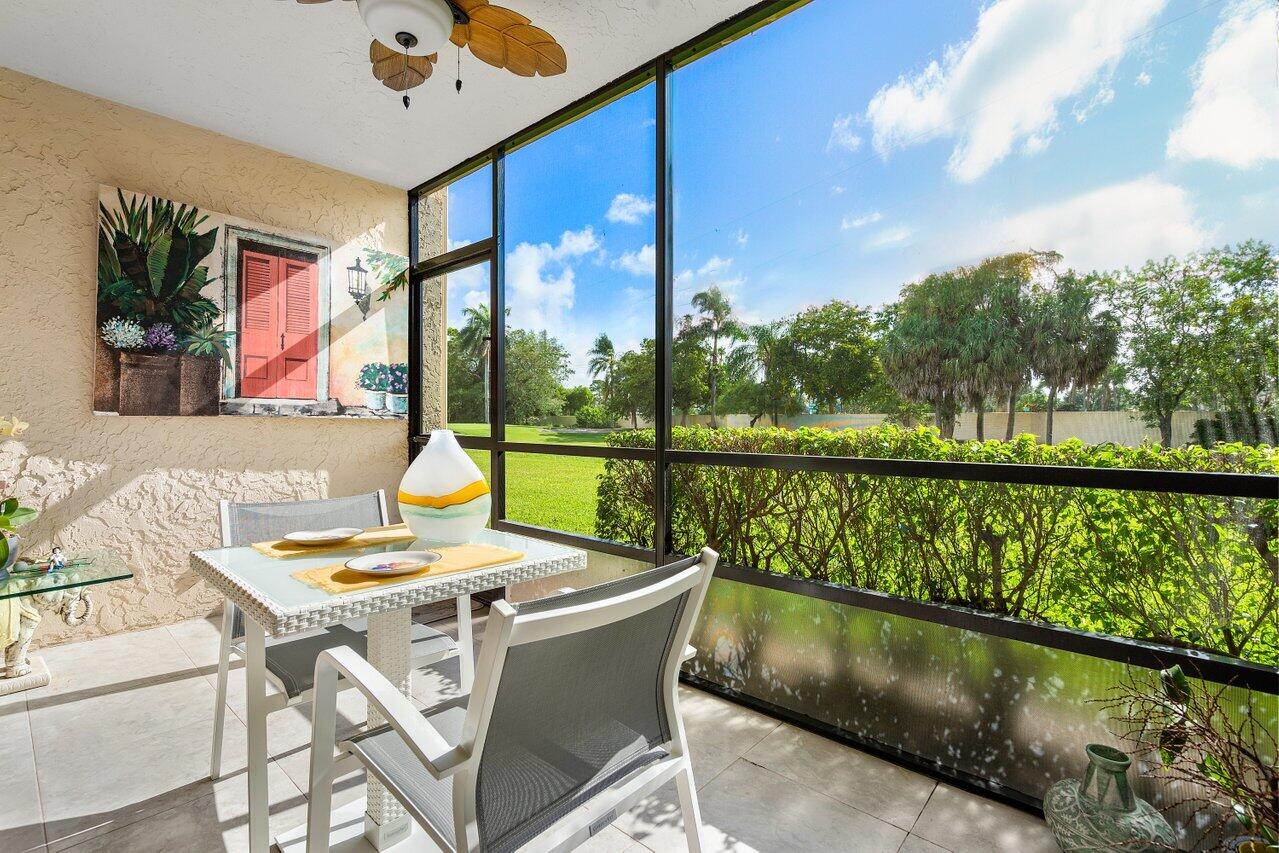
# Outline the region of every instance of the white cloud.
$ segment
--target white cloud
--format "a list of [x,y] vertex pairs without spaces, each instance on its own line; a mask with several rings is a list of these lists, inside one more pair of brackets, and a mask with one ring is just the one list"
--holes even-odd
[[1152,77],[1148,72],[1144,70],[1138,74],[1135,79],[1135,84],[1140,87],[1147,87],[1152,81]]
[[[455,324],[459,321],[460,311],[466,308],[471,308],[487,303],[489,292],[488,265],[476,265],[451,273],[447,277],[447,298],[450,308],[451,322]],[[460,305],[461,309],[454,311],[452,306]]]
[[749,234],[740,228],[735,235],[735,242],[739,247],[743,248],[749,243]]
[[912,229],[906,226],[893,226],[882,230],[873,235],[866,241],[865,248],[869,250],[875,250],[897,247],[909,243],[913,234]]
[[1214,160],[1236,168],[1250,168],[1269,160],[1279,159],[1279,88],[1276,84],[1275,14],[1273,5],[1262,0],[1244,0],[1227,6],[1192,74],[1195,88],[1187,111],[1167,140],[1167,156],[1180,160]]
[[655,245],[646,243],[639,251],[625,252],[614,262],[614,266],[637,276],[652,277],[655,271]]
[[570,262],[598,250],[600,244],[591,226],[578,231],[564,231],[557,245],[521,243],[507,255],[506,282],[513,321],[520,327],[538,330],[544,329],[554,334],[562,324],[565,314],[573,307],[575,292],[575,271]]
[[1084,271],[1112,269],[1201,248],[1211,238],[1196,220],[1191,198],[1183,188],[1152,175],[1123,183],[1111,185],[1013,215],[994,225],[976,227],[973,241],[985,255],[1030,248],[1061,252],[1065,265]]
[[857,151],[862,143],[862,138],[852,130],[852,125],[854,120],[852,115],[844,115],[836,118],[832,125],[832,129],[826,147],[827,152],[839,149],[851,152]]
[[874,211],[857,217],[846,215],[841,220],[841,230],[859,229],[868,225],[876,223],[883,219],[883,215],[878,211]]
[[1095,112],[1102,107],[1109,105],[1114,100],[1115,92],[1110,82],[1106,81],[1098,87],[1089,101],[1083,104],[1076,104],[1072,109],[1072,114],[1077,123],[1083,123]]
[[903,77],[879,90],[869,103],[865,114],[872,127],[875,150],[886,158],[896,150],[938,138],[955,139],[947,170],[958,181],[969,182],[978,179],[1022,143],[1026,151],[1040,150],[1048,143],[1058,119],[1058,104],[1066,99],[1080,97],[1093,86],[1107,87],[1110,75],[1131,46],[1132,39],[1146,29],[1167,0],[998,0],[982,10],[973,36],[965,43],[948,46],[941,61],[934,61],[920,73]]
[[842,195],[845,191],[845,187],[841,185],[832,185],[831,190],[832,195]]
[[628,193],[619,193],[613,198],[605,217],[608,221],[617,223],[636,224],[655,211],[655,203],[652,199]]
[[681,310],[687,310],[687,304],[692,295],[713,285],[717,285],[732,302],[735,298],[737,293],[745,279],[742,275],[731,275],[733,259],[714,255],[697,269],[684,269],[675,275],[674,284],[677,306],[677,313]]

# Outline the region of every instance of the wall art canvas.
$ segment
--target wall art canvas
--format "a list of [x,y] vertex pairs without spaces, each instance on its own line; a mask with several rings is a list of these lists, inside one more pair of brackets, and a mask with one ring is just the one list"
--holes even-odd
[[94,395],[96,413],[130,416],[300,416],[406,418],[407,409],[407,258],[353,242],[341,245],[313,235],[283,231],[175,201],[104,186],[99,191],[98,291]]

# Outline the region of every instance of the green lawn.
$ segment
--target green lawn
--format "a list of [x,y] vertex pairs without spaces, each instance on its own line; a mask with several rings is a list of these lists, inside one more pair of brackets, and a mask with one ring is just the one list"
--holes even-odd
[[[594,536],[598,479],[604,469],[604,460],[599,459],[532,454],[508,453],[507,457],[506,500],[508,519],[538,526]],[[601,434],[569,433],[529,426],[510,425],[506,429],[507,441],[552,444],[603,444]],[[450,428],[460,435],[488,435],[488,424],[451,424]],[[488,452],[468,450],[487,480],[491,481]]]

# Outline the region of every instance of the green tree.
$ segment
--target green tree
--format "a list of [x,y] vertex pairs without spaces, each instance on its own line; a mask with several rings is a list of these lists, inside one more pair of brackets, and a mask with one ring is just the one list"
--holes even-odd
[[681,425],[686,426],[688,414],[694,409],[704,405],[708,397],[708,359],[700,333],[692,325],[692,316],[684,316],[672,341],[672,406],[681,412]]
[[653,339],[645,339],[639,351],[627,351],[617,360],[616,373],[617,377],[614,393],[614,403],[620,411],[629,415],[633,428],[638,428],[638,418],[640,413],[651,419],[654,410],[655,388],[655,348]]
[[1214,332],[1214,318],[1221,310],[1219,288],[1214,276],[1214,262],[1208,255],[1192,254],[1181,260],[1175,257],[1149,261],[1137,270],[1126,269],[1106,275],[1102,280],[1109,302],[1122,322],[1125,363],[1136,406],[1148,425],[1159,428],[1162,446],[1171,448],[1173,413],[1194,401],[1202,393],[1208,373],[1207,366],[1227,356],[1221,352],[1224,337]]
[[[466,308],[464,312],[465,322],[462,328],[458,331],[455,342],[457,346],[466,351],[471,358],[482,388],[482,418],[475,419],[480,422],[489,423],[490,382],[489,357],[491,346],[491,315],[487,303],[476,306]],[[450,343],[455,343],[451,338]]]
[[1062,259],[1058,253],[1027,251],[1006,254],[986,259],[969,272],[973,305],[961,331],[965,360],[968,364],[963,392],[967,403],[976,413],[976,431],[978,440],[985,440],[984,413],[988,399],[1007,404],[1008,413],[1005,434],[1005,441],[1012,441],[1015,427],[1015,402],[1030,378],[1028,313],[1034,284],[1052,273],[1052,268]]
[[741,405],[753,415],[752,426],[764,415],[768,415],[773,426],[777,426],[781,415],[795,413],[801,410],[797,376],[798,362],[794,341],[785,324],[778,322],[752,326],[744,329],[744,342],[730,353],[727,362],[729,373],[739,378],[734,395]]
[[1276,378],[1279,373],[1279,257],[1268,243],[1253,240],[1209,252],[1208,261],[1222,289],[1221,300],[1214,313],[1212,328],[1212,349],[1216,357],[1206,365],[1207,402],[1219,409],[1247,414],[1264,413],[1279,414],[1279,395],[1276,388]]
[[483,387],[476,370],[476,358],[473,352],[464,347],[458,342],[459,330],[451,327],[448,331],[447,372],[448,404],[448,418],[451,423],[470,423],[481,422],[486,419]]
[[575,415],[584,406],[593,405],[595,401],[594,395],[590,388],[583,386],[563,389],[562,400],[562,413],[566,415]]
[[975,309],[970,286],[971,277],[965,268],[931,274],[904,287],[899,301],[887,307],[881,316],[885,329],[881,357],[885,371],[894,388],[908,400],[929,405],[934,409],[934,421],[944,438],[953,438],[956,417],[967,391],[965,384],[971,364],[971,348],[965,346],[963,334],[965,323]]
[[718,285],[711,285],[708,289],[695,294],[690,302],[697,313],[691,322],[691,327],[706,340],[710,342],[709,361],[709,381],[711,428],[717,427],[718,380],[723,359],[722,344],[741,337],[741,327],[734,318],[731,304]]
[[[792,352],[792,376],[778,378],[789,380],[796,379],[805,396],[820,412],[832,413],[865,408],[866,400],[885,382],[879,356],[879,344],[874,335],[874,318],[867,309],[841,300],[833,300],[820,306],[808,308],[794,317],[785,336]],[[778,344],[784,355],[787,347]]]
[[610,406],[614,384],[617,361],[615,346],[607,334],[601,333],[595,340],[591,349],[588,353],[588,373],[596,383],[601,401],[605,409]]
[[506,333],[506,416],[509,423],[534,423],[540,419],[560,413],[562,407],[561,386],[570,374],[567,351],[560,342],[543,331],[537,332],[521,329],[508,329]]
[[1032,368],[1047,388],[1045,443],[1051,444],[1053,439],[1053,421],[1059,392],[1072,388],[1086,388],[1101,379],[1116,356],[1119,332],[1117,319],[1111,312],[1098,309],[1098,289],[1092,280],[1067,272],[1051,286],[1041,289],[1034,299],[1028,322],[1030,347],[1029,351]]

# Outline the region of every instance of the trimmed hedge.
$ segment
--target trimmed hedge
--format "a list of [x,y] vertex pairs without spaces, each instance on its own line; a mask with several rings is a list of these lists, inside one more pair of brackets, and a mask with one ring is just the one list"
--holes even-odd
[[[1279,664],[1279,500],[1257,500],[1065,487],[679,465],[672,470],[672,540],[676,552],[691,553],[709,543],[728,563],[929,601],[956,604],[1020,618],[1216,652],[1267,664]],[[1273,447],[1232,444],[1166,450],[1158,446],[1085,445],[1076,440],[1045,446],[1026,434],[1010,442],[942,440],[935,429],[883,426],[860,430],[675,428],[673,447],[689,450],[1279,474],[1279,455]],[[597,536],[652,547],[653,467],[647,462],[608,460],[598,486]],[[654,447],[653,430],[617,432],[608,438],[613,446]]]

